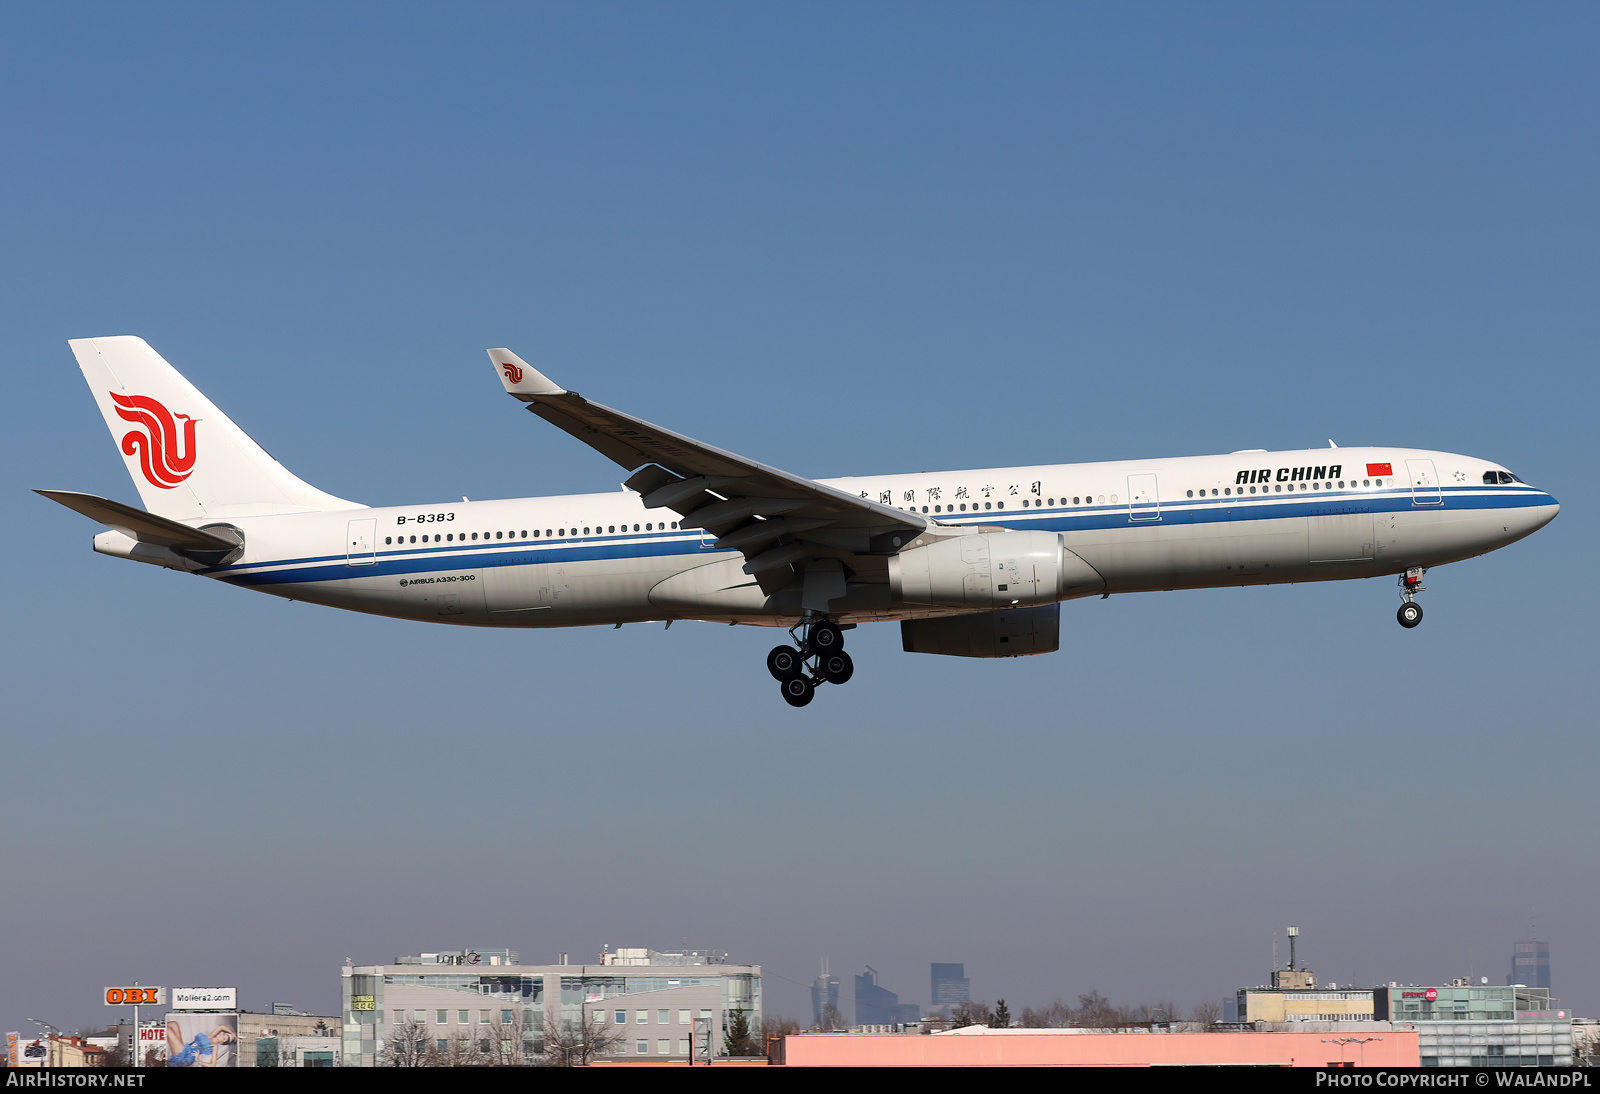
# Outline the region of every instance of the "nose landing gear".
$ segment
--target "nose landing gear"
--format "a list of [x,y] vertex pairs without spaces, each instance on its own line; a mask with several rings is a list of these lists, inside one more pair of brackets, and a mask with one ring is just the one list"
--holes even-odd
[[779,646],[772,649],[767,656],[768,671],[779,682],[783,698],[792,706],[801,707],[810,703],[814,696],[816,686],[823,683],[844,684],[853,676],[853,661],[843,649],[843,628],[826,617],[809,615],[789,633],[802,632],[796,639],[797,647]]
[[1397,620],[1401,626],[1408,629],[1416,627],[1421,622],[1423,615],[1422,607],[1413,600],[1417,594],[1426,590],[1421,583],[1424,572],[1424,568],[1411,568],[1400,576],[1399,582],[1401,589],[1400,595],[1403,602],[1397,613]]

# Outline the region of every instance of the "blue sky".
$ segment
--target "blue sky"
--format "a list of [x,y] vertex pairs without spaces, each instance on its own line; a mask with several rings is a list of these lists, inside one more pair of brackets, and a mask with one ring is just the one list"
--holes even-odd
[[[99,1021],[106,983],[238,984],[245,1005],[337,1006],[337,965],[459,945],[510,946],[539,961],[614,945],[713,945],[766,967],[768,1010],[800,1015],[820,957],[845,977],[870,962],[904,999],[927,1003],[929,961],[965,961],[975,994],[1019,1007],[1097,989],[1121,1002],[1212,1000],[1268,974],[1273,933],[1292,921],[1324,982],[1505,980],[1511,942],[1537,930],[1552,942],[1558,995],[1585,1014],[1600,1009],[1593,714],[1597,299],[1596,11],[1591,5],[919,5],[13,5],[0,14],[0,357],[9,386],[0,438],[11,517],[3,552],[7,882],[0,888],[0,1027]],[[1557,522],[1511,549],[1429,574],[1424,626],[1401,631],[1390,582],[1131,596],[1067,606],[1059,654],[997,663],[906,656],[893,626],[853,632],[856,680],[799,712],[783,706],[761,665],[770,634],[701,624],[514,635],[336,614],[91,554],[92,525],[27,491],[52,486],[136,499],[64,342],[99,334],[141,334],[297,474],[334,494],[376,504],[616,489],[615,466],[508,404],[482,352],[506,344],[561,383],[680,431],[805,475],[831,475],[1367,443],[1459,450],[1502,462],[1563,501]]]

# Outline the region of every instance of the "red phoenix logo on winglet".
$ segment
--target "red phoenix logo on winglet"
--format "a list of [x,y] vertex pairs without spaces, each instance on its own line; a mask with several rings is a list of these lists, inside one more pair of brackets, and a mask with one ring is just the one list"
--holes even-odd
[[[195,436],[196,420],[181,414],[174,416],[161,402],[149,397],[120,395],[111,391],[110,396],[116,405],[119,417],[144,428],[131,430],[121,438],[121,449],[128,456],[138,455],[144,477],[153,485],[161,489],[172,489],[189,477],[196,459]],[[181,448],[177,421],[183,421]]]
[[517,364],[510,362],[502,362],[501,367],[504,371],[509,383],[516,384],[522,382],[523,376],[523,371]]

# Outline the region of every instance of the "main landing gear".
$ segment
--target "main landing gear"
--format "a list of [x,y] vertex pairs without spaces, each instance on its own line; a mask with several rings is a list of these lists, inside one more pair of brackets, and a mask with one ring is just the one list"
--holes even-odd
[[821,616],[809,616],[789,632],[796,637],[797,647],[779,646],[772,649],[767,656],[767,667],[772,676],[779,681],[783,697],[791,706],[802,707],[812,702],[816,686],[823,683],[844,684],[853,676],[853,660],[843,650],[843,630],[833,621]]
[[1411,568],[1400,576],[1399,582],[1401,589],[1400,595],[1403,602],[1397,613],[1397,618],[1400,625],[1408,629],[1416,627],[1423,619],[1423,608],[1413,600],[1415,595],[1426,590],[1421,583],[1424,572],[1424,568]]

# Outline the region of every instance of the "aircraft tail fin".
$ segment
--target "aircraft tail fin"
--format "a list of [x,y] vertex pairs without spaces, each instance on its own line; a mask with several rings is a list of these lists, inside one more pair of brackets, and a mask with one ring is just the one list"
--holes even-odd
[[290,473],[218,409],[140,337],[122,336],[71,340],[69,344],[148,511],[174,520],[360,508],[365,506],[325,494]]

